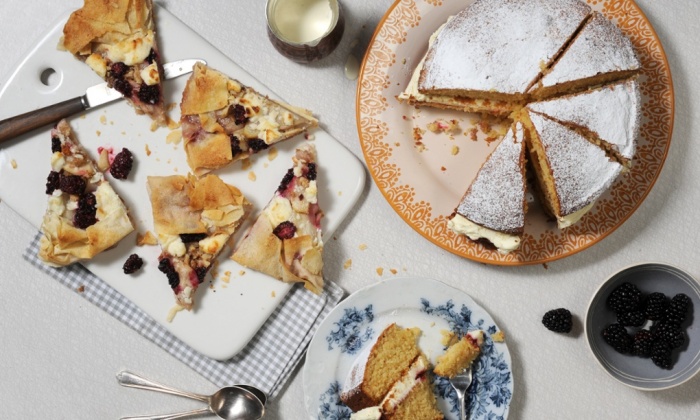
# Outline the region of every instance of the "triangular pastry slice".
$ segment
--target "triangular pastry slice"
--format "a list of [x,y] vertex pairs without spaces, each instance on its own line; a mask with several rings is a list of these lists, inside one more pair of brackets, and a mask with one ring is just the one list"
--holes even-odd
[[640,128],[640,118],[641,98],[637,79],[631,79],[575,94],[568,95],[544,101],[531,103],[526,107],[530,110],[544,115],[576,130],[595,143],[606,149],[616,159],[627,167],[631,167],[631,161],[635,153],[637,140]]
[[464,235],[475,241],[484,240],[496,247],[500,253],[507,253],[519,248],[525,224],[525,214],[527,210],[525,169],[526,163],[524,129],[520,123],[515,123],[489,156],[480,169],[455,210],[448,220],[448,228],[458,234]]
[[540,114],[529,112],[526,119],[529,130],[528,137],[528,148],[544,203],[551,214],[556,217],[559,228],[565,228],[575,223],[592,208],[596,200],[611,186],[623,169],[621,164],[609,158],[604,149],[591,142],[578,132]]
[[599,12],[594,12],[591,18],[573,40],[561,56],[530,91],[537,99],[545,98],[555,94],[576,91],[592,86],[596,86],[616,80],[625,79],[637,74],[641,70],[641,65],[630,39],[611,21]]
[[322,264],[323,246],[321,224],[323,213],[317,201],[317,172],[315,147],[307,142],[298,148],[293,159],[294,165],[283,178],[272,199],[262,211],[253,225],[238,245],[231,258],[242,265],[263,273],[285,282],[302,282],[306,288],[317,294],[321,293],[323,287]]
[[54,266],[64,266],[77,261],[90,259],[99,253],[115,245],[133,230],[133,226],[129,218],[127,208],[101,172],[97,168],[96,164],[73,135],[69,125],[65,120],[61,120],[51,131],[52,169],[46,182],[46,192],[49,196],[47,208],[41,227],[42,234],[39,247],[39,256],[44,262]]
[[197,63],[184,91],[181,103],[181,123],[185,149],[188,163],[195,175],[199,176],[266,149],[271,145],[293,137],[318,125],[318,121],[313,117],[310,111],[302,109],[270,99],[251,88],[201,63]]
[[215,175],[211,174],[199,179],[191,175],[186,177],[181,175],[148,177],[147,186],[152,208],[155,231],[162,250],[158,268],[167,276],[169,284],[175,295],[178,307],[190,310],[193,308],[195,292],[204,279],[231,236],[247,214],[250,204],[241,192],[235,187],[227,184]]
[[157,43],[157,39],[153,13],[153,5],[151,0],[85,0],[82,8],[72,13],[63,29],[62,47],[70,52],[89,66],[113,88],[123,94],[139,114],[145,114],[151,117],[156,125],[167,125],[163,96],[162,81],[162,65]]

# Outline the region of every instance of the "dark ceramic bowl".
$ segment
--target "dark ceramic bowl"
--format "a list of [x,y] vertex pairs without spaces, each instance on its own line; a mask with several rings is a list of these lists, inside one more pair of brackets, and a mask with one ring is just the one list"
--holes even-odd
[[[585,332],[588,343],[596,359],[607,373],[624,384],[640,390],[658,390],[667,389],[681,384],[692,378],[700,369],[700,302],[700,285],[690,275],[675,267],[660,263],[645,263],[626,268],[614,274],[603,283],[594,295],[589,305],[585,320]],[[680,348],[673,350],[672,363],[672,369],[663,369],[655,365],[650,359],[617,352],[603,340],[602,331],[608,325],[616,322],[616,315],[606,304],[607,298],[614,289],[624,282],[632,283],[646,295],[655,292],[661,292],[670,298],[679,293],[685,293],[692,301],[685,320],[681,325],[686,334],[686,341]],[[637,328],[628,327],[628,332],[633,333]],[[647,321],[646,328],[651,321]]]

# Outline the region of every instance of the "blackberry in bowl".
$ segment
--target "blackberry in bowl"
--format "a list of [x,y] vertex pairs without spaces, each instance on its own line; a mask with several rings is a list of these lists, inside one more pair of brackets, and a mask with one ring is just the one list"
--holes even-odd
[[700,370],[700,334],[696,330],[700,322],[700,285],[691,275],[676,267],[660,263],[644,263],[625,268],[612,275],[601,284],[591,299],[584,321],[584,329],[589,346],[595,358],[607,373],[624,384],[640,390],[658,390],[670,388],[686,382]]

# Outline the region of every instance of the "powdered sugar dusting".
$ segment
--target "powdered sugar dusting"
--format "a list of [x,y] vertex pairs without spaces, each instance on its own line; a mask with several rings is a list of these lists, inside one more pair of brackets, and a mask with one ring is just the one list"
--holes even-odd
[[566,96],[546,101],[528,104],[528,108],[534,111],[545,114],[560,122],[577,126],[592,131],[611,146],[619,155],[626,159],[630,159],[634,156],[637,138],[639,134],[641,98],[637,81],[633,79],[623,82],[578,94]]
[[341,389],[341,394],[353,395],[360,392],[360,386],[364,379],[365,369],[372,349],[380,336],[377,336],[367,345],[357,357],[346,377]]
[[457,212],[473,222],[490,229],[503,232],[514,233],[522,232],[524,225],[524,197],[525,193],[524,164],[523,126],[518,122],[515,129],[510,130],[506,136],[486,160],[457,208]]
[[610,187],[622,170],[622,166],[618,163],[610,160],[602,149],[574,131],[550,119],[535,113],[529,113],[530,118],[537,132],[546,154],[547,160],[553,174],[556,191],[561,207],[560,216],[566,216],[582,209],[596,200]]
[[551,72],[544,76],[541,82],[544,88],[569,81],[583,79],[606,73],[637,70],[641,67],[631,42],[614,23],[596,11],[593,16],[553,67]]
[[438,36],[433,46],[428,53],[419,86],[420,91],[450,90],[495,91],[511,94],[524,93],[540,73],[543,65],[547,65],[578,28],[590,12],[590,7],[579,0],[477,0],[448,23]]

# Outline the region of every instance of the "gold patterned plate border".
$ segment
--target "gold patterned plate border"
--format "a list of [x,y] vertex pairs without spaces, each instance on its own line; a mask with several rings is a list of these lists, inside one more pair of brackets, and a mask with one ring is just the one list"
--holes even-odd
[[[588,0],[589,4],[615,22],[632,40],[642,63],[642,72],[639,79],[642,96],[642,119],[637,151],[632,169],[621,176],[578,223],[564,230],[557,229],[556,224],[546,217],[535,199],[530,202],[522,244],[518,250],[505,255],[448,231],[446,217],[451,213],[490,151],[490,141],[471,141],[464,132],[456,135],[436,134],[423,129],[427,123],[438,118],[458,119],[461,129],[475,124],[476,116],[448,111],[414,108],[399,102],[396,97],[406,85],[414,68],[426,51],[428,38],[449,17],[471,4],[473,0],[444,1],[434,0],[396,0],[379,23],[364,58],[358,83],[356,101],[356,117],[360,141],[366,163],[375,182],[390,205],[411,227],[431,242],[457,255],[479,262],[498,265],[520,265],[546,263],[572,255],[597,243],[621,226],[643,202],[659,175],[669,150],[674,116],[674,98],[671,74],[664,50],[651,24],[633,0]],[[423,133],[419,144],[415,143],[413,133],[417,128]]]

